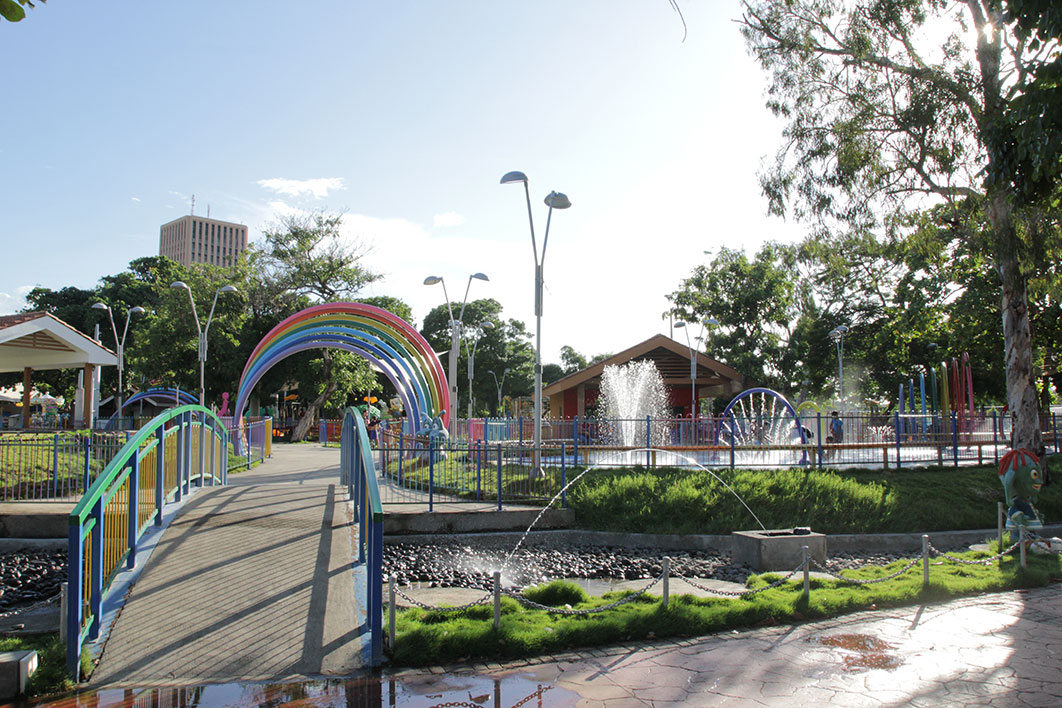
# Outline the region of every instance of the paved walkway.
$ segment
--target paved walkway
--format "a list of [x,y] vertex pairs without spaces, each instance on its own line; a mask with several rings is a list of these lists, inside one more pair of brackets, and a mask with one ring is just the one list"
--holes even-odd
[[354,529],[339,481],[337,452],[310,445],[274,446],[274,457],[253,470],[230,476],[229,486],[197,491],[165,532],[115,621],[91,684],[149,685],[244,680],[277,680],[302,676],[349,675],[363,665],[361,635],[356,614],[352,572]]
[[398,672],[394,677],[409,692],[448,699],[460,693],[460,683],[494,679],[504,685],[545,687],[543,705],[589,708],[631,708],[644,706],[783,707],[832,705],[855,708],[963,706],[967,707],[1062,706],[1062,587],[1057,584],[1041,589],[973,597],[934,605],[864,612],[835,619],[792,626],[779,626],[674,642],[640,643],[504,664],[487,663]]

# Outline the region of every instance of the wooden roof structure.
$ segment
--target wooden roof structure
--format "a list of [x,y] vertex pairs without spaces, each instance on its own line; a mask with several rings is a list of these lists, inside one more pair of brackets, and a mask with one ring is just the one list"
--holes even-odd
[[[690,386],[690,351],[688,345],[662,334],[658,334],[602,361],[557,380],[543,389],[543,396],[551,398],[563,396],[565,392],[575,388],[599,388],[602,374],[606,366],[616,366],[643,360],[652,360],[661,374],[664,384],[669,387]],[[697,369],[697,389],[709,389],[724,395],[737,393],[746,388],[746,379],[739,371],[700,352],[695,352]]]
[[36,311],[0,316],[0,373],[24,371],[27,367],[36,370],[46,370],[83,367],[87,364],[98,366],[117,366],[117,355],[91,338],[49,313]]

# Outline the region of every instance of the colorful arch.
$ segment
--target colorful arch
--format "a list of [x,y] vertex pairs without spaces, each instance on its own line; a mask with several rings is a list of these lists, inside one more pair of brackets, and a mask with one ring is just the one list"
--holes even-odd
[[173,407],[198,403],[198,397],[192,392],[186,391],[175,388],[161,387],[156,387],[140,391],[122,402],[122,408],[114,412],[108,420],[107,429],[113,429],[118,417],[133,404],[145,401],[156,407]]
[[426,419],[441,415],[447,420],[449,408],[449,391],[441,363],[429,344],[415,328],[397,316],[381,308],[362,303],[336,302],[310,307],[286,318],[265,335],[255,348],[244,367],[233,412],[236,419],[242,417],[252,390],[264,374],[278,362],[298,352],[314,349],[329,348],[344,350],[363,356],[383,372],[395,387],[407,413],[407,420],[413,431],[419,430]]

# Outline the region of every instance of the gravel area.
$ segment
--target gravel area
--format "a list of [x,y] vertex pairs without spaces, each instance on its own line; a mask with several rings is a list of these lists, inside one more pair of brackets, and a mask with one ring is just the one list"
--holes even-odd
[[0,554],[0,613],[51,598],[60,592],[60,583],[65,580],[67,573],[67,552],[63,550],[48,550],[28,549]]
[[[672,574],[694,578],[722,580],[744,584],[752,570],[744,565],[733,565],[727,555],[707,552],[662,552],[658,549],[606,547],[587,545],[565,545],[560,547],[522,546],[508,559],[514,544],[478,541],[475,545],[386,544],[384,548],[384,576],[396,575],[399,587],[419,583],[431,587],[458,587],[487,590],[492,588],[492,570],[503,567],[503,584],[522,586],[563,578],[576,578],[634,580],[655,578],[660,574],[662,558],[666,555],[671,559]],[[874,564],[883,565],[905,557],[898,554],[839,554],[828,560],[827,567],[834,571]]]

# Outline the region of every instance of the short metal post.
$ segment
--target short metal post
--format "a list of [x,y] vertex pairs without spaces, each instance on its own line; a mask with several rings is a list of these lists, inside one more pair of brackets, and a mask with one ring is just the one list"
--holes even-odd
[[669,557],[665,556],[662,563],[662,606],[664,610],[668,609],[669,603],[669,584],[670,562]]
[[389,645],[393,653],[395,649],[396,635],[396,593],[395,589],[396,581],[396,575],[392,574],[389,578],[388,620],[388,629]]
[[502,503],[502,447],[501,443],[498,443],[497,448],[497,510],[501,512],[503,508]]
[[567,485],[566,476],[566,444],[562,442],[561,449],[561,484],[562,488],[561,493],[561,508],[567,508],[566,499],[566,489]]
[[1026,539],[1025,538],[1026,530],[1024,524],[1019,527],[1020,557],[1020,565],[1023,570],[1026,569],[1027,565]]
[[810,593],[810,560],[809,547],[806,545],[802,545],[802,554],[803,560],[802,564],[803,570],[803,587],[802,598],[804,601],[808,601]]
[[53,497],[59,497],[59,457],[58,453],[59,441],[59,433],[54,434],[53,447]]
[[501,589],[501,571],[493,571],[493,588],[494,614],[493,627],[495,631],[500,630],[500,623],[501,609],[500,605]]
[[900,421],[898,412],[894,412],[894,422],[895,442],[897,454],[896,466],[899,470],[902,464],[901,459],[901,442]]
[[[997,502],[997,529],[998,547],[997,552],[1001,554],[1004,549],[1003,540],[1004,518],[1004,502]],[[1002,566],[1002,554],[998,561],[1000,566]]]
[[952,427],[953,449],[954,466],[958,467],[959,462],[958,443],[957,413],[953,411],[952,414]]
[[923,590],[928,589],[929,583],[929,538],[927,534],[922,534],[922,550],[923,572]]
[[67,640],[67,629],[68,623],[67,619],[68,605],[68,582],[65,581],[60,584],[60,606],[59,629],[59,638],[61,643],[65,645]]

